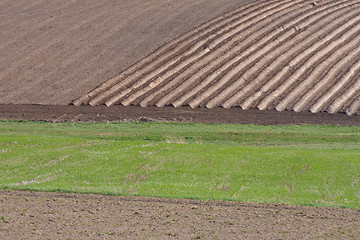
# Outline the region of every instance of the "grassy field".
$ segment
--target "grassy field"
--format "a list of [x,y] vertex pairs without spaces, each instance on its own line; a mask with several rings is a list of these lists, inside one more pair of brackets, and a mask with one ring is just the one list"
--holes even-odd
[[0,121],[0,188],[74,192],[89,192],[119,195],[133,195],[184,198],[230,200],[253,202],[265,202],[353,208],[360,208],[360,127],[320,126],[309,125],[297,126],[215,125],[168,123],[80,123],[76,124],[15,121]]

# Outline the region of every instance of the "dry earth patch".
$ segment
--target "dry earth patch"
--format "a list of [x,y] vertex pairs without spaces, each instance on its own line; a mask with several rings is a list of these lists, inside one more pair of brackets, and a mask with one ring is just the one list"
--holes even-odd
[[360,234],[360,210],[320,208],[271,204],[255,204],[235,202],[205,201],[132,197],[117,197],[97,195],[82,195],[76,194],[0,191],[0,238],[5,239],[23,238],[30,239],[37,239],[41,238],[50,239],[58,238],[83,239],[93,238],[102,239],[234,239],[305,239],[356,239]]

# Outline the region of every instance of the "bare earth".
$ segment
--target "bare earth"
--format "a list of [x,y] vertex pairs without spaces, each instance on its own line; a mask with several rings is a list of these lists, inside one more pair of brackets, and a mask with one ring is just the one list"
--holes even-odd
[[[73,106],[67,105],[151,54],[158,48],[206,22],[256,0],[105,0],[69,1],[55,0],[0,0],[0,119],[20,119],[57,122],[102,121],[168,121],[210,123],[247,123],[271,125],[276,124],[323,124],[360,126],[360,115],[348,116],[342,113],[330,114],[323,112],[318,113],[268,110],[261,111],[251,108],[246,111],[242,110],[244,104],[230,109],[217,108],[217,103],[214,109],[182,107],[147,108],[117,106]],[[42,193],[2,190],[0,194],[0,239],[360,239],[360,210],[320,208],[267,204],[132,197],[118,197],[56,193]],[[333,54],[337,63],[345,67],[343,73],[352,72],[351,65],[357,63],[360,50],[358,38],[358,25],[357,18],[360,7],[357,1],[324,1],[313,1],[287,1],[291,6],[292,14],[296,14],[299,2],[307,14],[307,9],[324,14],[329,5],[341,18],[328,26],[329,30],[345,28],[344,22],[354,21],[348,27],[350,38],[342,38],[340,33],[331,37],[347,40],[330,51],[328,55]],[[354,100],[354,114],[360,105],[359,70],[354,68],[355,75],[348,76],[349,82],[343,85],[356,84],[346,89],[345,95]],[[264,23],[264,29],[268,32],[248,31],[255,34],[272,33],[279,27]],[[333,82],[309,82],[309,86],[333,86]],[[305,48],[284,45],[300,54]],[[315,40],[320,34],[317,27],[310,32]],[[301,28],[287,28],[302,37]],[[284,8],[281,1],[271,1],[278,5],[276,9]],[[288,21],[273,14],[275,21]],[[325,73],[334,65],[323,65]],[[327,91],[317,92],[314,96],[323,96]],[[247,87],[257,92],[259,86],[255,83],[253,88]],[[328,71],[328,75],[337,76],[338,72]],[[279,24],[269,18],[265,18],[274,25]],[[321,63],[323,59],[318,56],[317,63]],[[343,56],[349,57],[341,62]],[[320,79],[316,76],[308,79]],[[279,109],[284,110],[279,102]],[[330,81],[338,80],[334,77]]]
[[351,0],[323,0],[319,1],[297,0],[288,1],[266,0],[251,3],[213,19],[167,43],[126,70],[103,83],[95,89],[75,100],[74,105],[96,105],[151,106],[163,107],[171,105],[175,107],[188,106],[195,108],[200,106],[208,108],[221,107],[227,108],[240,107],[245,110],[256,107],[261,110],[274,109],[279,111],[292,110],[296,112],[309,111],[316,113],[324,111],[332,113],[345,112],[349,115],[360,114],[360,82],[359,78],[360,68],[360,36],[358,32],[360,8],[359,2]]
[[66,105],[138,61],[164,44],[184,33],[211,19],[254,0],[111,0],[88,0],[84,1],[68,0],[65,5],[63,0],[10,0],[0,2],[0,104],[39,104]]
[[207,201],[134,197],[116,197],[96,195],[85,195],[73,194],[6,191],[0,191],[0,239],[129,239],[359,239],[360,233],[360,210],[351,210],[280,205],[274,204],[257,204],[233,202]]
[[147,108],[133,106],[127,107],[117,105],[112,107],[102,106],[80,106],[78,107],[70,105],[64,106],[42,105],[0,105],[0,119],[21,119],[35,121],[64,122],[93,122],[98,121],[102,122],[125,121],[154,121],[177,122],[215,123],[236,124],[257,124],[266,125],[289,124],[311,124],[332,125],[355,126],[360,126],[360,115],[348,116],[343,113],[331,114],[323,112],[319,113],[303,112],[298,113],[291,111],[285,111],[279,112],[275,110],[265,110],[261,111],[256,109],[243,110],[240,108],[233,108],[229,109],[219,108],[212,109],[202,108],[192,109],[189,107],[183,107],[179,108],[169,107],[160,108],[156,107],[145,107]]

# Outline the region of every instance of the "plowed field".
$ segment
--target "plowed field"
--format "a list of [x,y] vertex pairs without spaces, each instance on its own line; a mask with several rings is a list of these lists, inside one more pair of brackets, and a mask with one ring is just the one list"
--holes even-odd
[[96,195],[66,194],[58,193],[15,192],[0,191],[0,206],[6,206],[1,213],[6,217],[0,221],[0,238],[5,239],[235,239],[354,239],[358,239],[360,232],[359,210],[322,208],[316,208],[275,204],[259,204],[212,201],[203,201],[172,199],[164,199],[133,197],[115,197]]
[[[302,124],[306,123],[360,125],[360,1],[350,0],[175,0],[66,0],[2,0],[0,7],[0,118],[56,121],[90,121],[145,120],[188,121],[212,123]],[[4,239],[23,238],[89,238],[217,239],[287,239],[356,239],[359,235],[359,210],[294,207],[280,205],[152,199],[0,191],[0,237]],[[93,107],[58,106],[67,104],[82,105],[108,105]]]
[[360,2],[348,0],[325,0],[316,2],[296,0],[275,0],[273,1],[259,1],[249,4],[209,21],[171,41],[118,75],[105,82],[87,94],[74,101],[74,105],[89,104],[93,106],[103,104],[110,106],[118,103],[125,106],[138,105],[145,107],[151,105],[162,107],[169,105],[176,107],[187,105],[193,108],[203,106],[208,108],[221,107],[228,108],[239,106],[245,110],[250,108],[285,110],[320,112],[325,111],[332,113],[345,112],[349,115],[360,113],[360,84],[359,80],[360,60],[360,27]]
[[89,0],[85,1],[73,0],[62,1],[58,0],[1,0],[0,6],[0,104],[30,104],[65,105],[94,88],[106,80],[122,71],[167,42],[205,22],[217,16],[243,5],[252,0],[196,0],[119,0]]

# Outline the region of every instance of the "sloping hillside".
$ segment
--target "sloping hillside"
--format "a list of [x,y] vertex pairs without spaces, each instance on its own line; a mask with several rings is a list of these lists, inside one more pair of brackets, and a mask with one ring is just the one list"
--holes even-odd
[[84,1],[72,0],[65,1],[57,0],[6,0],[0,2],[0,104],[38,104],[65,105],[94,88],[106,80],[122,71],[167,42],[203,23],[232,9],[237,8],[251,1],[247,0],[175,0],[88,0]]
[[194,108],[201,106],[212,108],[220,106],[226,108],[239,106],[245,110],[250,108],[285,110],[320,112],[325,111],[332,113],[345,112],[349,115],[360,113],[360,2],[351,0],[325,0],[316,2],[305,0],[273,0],[271,1],[259,1],[239,8],[212,20],[168,43],[123,72],[102,84],[97,88],[75,101],[74,105],[89,104],[93,106],[103,104],[110,106],[115,104],[147,106],[152,105],[160,107],[170,105],[177,107],[188,105]]

